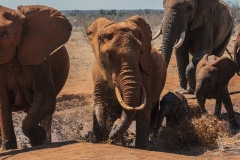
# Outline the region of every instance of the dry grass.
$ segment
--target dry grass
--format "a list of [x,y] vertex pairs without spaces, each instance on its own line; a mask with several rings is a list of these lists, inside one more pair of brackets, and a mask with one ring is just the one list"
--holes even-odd
[[164,148],[165,151],[171,151],[177,152],[188,151],[188,152],[196,150],[201,150],[203,151],[210,150],[218,148],[218,145],[217,140],[219,136],[228,137],[229,137],[230,133],[230,130],[228,126],[228,122],[218,120],[215,116],[207,114],[205,115],[200,116],[196,116],[197,111],[198,113],[198,108],[194,107],[195,108],[191,108],[191,110],[189,114],[188,113],[190,119],[185,122],[181,122],[181,123],[171,128],[169,127],[162,127],[162,128],[159,133],[157,143],[161,143],[161,146],[156,146],[156,150],[158,150]]
[[[86,32],[88,28],[91,24],[94,21],[98,18],[103,17],[105,17],[116,22],[124,21],[126,19],[131,17],[135,15],[139,15],[143,17],[149,24],[152,30],[153,34],[156,33],[160,26],[161,21],[163,17],[163,11],[159,10],[151,10],[147,11],[143,10],[130,10],[116,11],[116,14],[112,14],[108,13],[110,11],[97,10],[99,11],[74,11],[65,13],[71,23],[72,23],[74,31],[81,32],[84,38],[85,42],[89,42],[87,37]],[[76,20],[76,22],[73,21]]]

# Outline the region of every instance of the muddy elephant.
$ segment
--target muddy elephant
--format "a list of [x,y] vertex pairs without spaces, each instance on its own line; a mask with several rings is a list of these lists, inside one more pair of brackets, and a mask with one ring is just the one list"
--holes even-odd
[[184,95],[178,92],[169,92],[165,95],[164,95],[160,102],[160,110],[158,115],[157,126],[154,132],[154,136],[156,137],[159,130],[160,129],[164,119],[166,116],[166,127],[173,127],[181,122],[186,122],[187,118],[188,118],[187,113],[188,115],[190,110],[187,99],[184,96]]
[[240,29],[239,27],[237,38],[236,36],[236,40],[234,46],[234,58],[238,65],[237,73],[239,77],[240,75]]
[[206,54],[200,62],[198,63],[196,73],[196,97],[202,113],[206,113],[205,104],[206,99],[212,99],[212,98],[216,99],[214,115],[219,118],[220,118],[221,114],[221,107],[222,103],[223,103],[228,114],[228,117],[231,128],[235,129],[239,129],[238,123],[235,117],[235,112],[234,112],[232,103],[231,98],[228,91],[228,84],[230,80],[234,75],[235,74],[237,69],[237,65],[235,61],[227,57],[223,56],[219,58],[213,55],[210,56]]
[[23,120],[22,125],[23,132],[30,140],[31,145],[34,146],[42,144],[44,140],[51,140],[51,129],[52,115],[54,111],[56,103],[56,97],[64,85],[68,75],[69,69],[69,59],[67,50],[63,44],[67,42],[71,34],[72,27],[65,16],[60,12],[52,8],[45,6],[35,5],[33,6],[20,6],[15,10],[0,6],[0,91],[0,119],[2,139],[2,145],[4,150],[17,148],[16,137],[13,126],[12,116],[12,112],[19,111],[23,111],[27,112],[27,117]]
[[[122,22],[116,23],[105,18],[100,18],[93,22],[88,29],[87,33],[95,55],[95,61],[93,66],[94,98],[93,129],[97,142],[109,141],[118,141],[122,139],[124,134],[131,124],[134,119],[136,119],[136,140],[135,147],[138,148],[147,149],[151,127],[155,123],[159,108],[159,102],[160,94],[165,84],[166,76],[166,65],[161,55],[156,48],[151,47],[151,31],[150,27],[142,17],[138,16],[134,16]],[[121,119],[120,123],[114,128],[113,123],[119,118]]]
[[[157,34],[153,38],[153,40],[162,34],[163,35],[162,42],[162,54],[167,65],[169,64],[171,55],[174,48],[176,57],[180,85],[179,92],[182,93],[194,93],[196,82],[195,77],[196,67],[198,63],[204,55],[206,53],[210,53],[219,57],[222,56],[230,39],[233,28],[233,18],[230,9],[224,1],[220,0],[164,0],[163,3],[165,9],[164,11],[164,15],[160,29]],[[189,53],[193,56],[189,63]],[[175,44],[176,40],[178,42]]]

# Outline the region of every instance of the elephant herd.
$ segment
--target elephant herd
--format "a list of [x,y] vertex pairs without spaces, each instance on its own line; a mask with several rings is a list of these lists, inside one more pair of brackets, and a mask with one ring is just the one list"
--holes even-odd
[[[192,94],[196,93],[197,102],[203,114],[207,112],[205,108],[205,101],[209,98],[216,98],[216,105],[214,114],[220,119],[222,102],[228,113],[230,126],[234,129],[240,129],[235,117],[232,103],[228,90],[228,83],[236,72],[240,74],[238,63],[240,59],[240,29],[234,48],[234,60],[222,56],[230,39],[233,28],[233,19],[228,6],[221,0],[196,0],[186,1],[178,0],[174,1],[164,0],[164,17],[159,31],[152,39],[152,32],[148,23],[141,17],[137,15],[117,23],[106,18],[98,18],[88,27],[87,34],[95,56],[92,72],[92,77],[94,85],[93,97],[94,101],[93,122],[93,132],[96,138],[96,142],[110,143],[115,142],[123,142],[124,134],[135,119],[136,121],[136,135],[135,148],[149,149],[149,135],[153,132],[156,136],[164,118],[171,119],[172,114],[178,115],[178,110],[188,110],[187,101],[183,94],[187,93]],[[15,10],[0,6],[0,119],[0,124],[3,150],[13,149],[17,148],[16,136],[14,132],[12,116],[12,112],[23,111],[28,114],[22,123],[23,133],[28,137],[32,146],[36,146],[46,142],[51,142],[51,123],[56,104],[56,97],[63,87],[67,79],[70,65],[67,51],[64,45],[69,39],[72,30],[72,26],[64,15],[59,11],[50,7],[38,5],[20,6]],[[178,92],[165,94],[160,103],[160,96],[166,82],[167,70],[173,48],[176,54],[180,85]],[[161,54],[155,47],[151,45],[151,41],[163,34]],[[113,124],[120,117],[120,123],[114,128]],[[194,56],[189,63],[189,53]],[[176,116],[183,120],[183,116]],[[190,85],[187,90],[187,81]]]

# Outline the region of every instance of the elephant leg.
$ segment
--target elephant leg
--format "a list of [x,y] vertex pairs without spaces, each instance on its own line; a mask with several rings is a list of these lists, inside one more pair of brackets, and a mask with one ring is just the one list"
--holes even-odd
[[148,149],[149,147],[149,135],[151,130],[150,121],[150,113],[147,112],[143,110],[139,111],[138,112],[136,118],[136,138],[135,147],[141,149]]
[[134,119],[135,115],[136,115],[136,111],[130,111],[124,110],[122,113],[120,123],[114,130],[113,128],[109,136],[109,140],[118,142],[120,140],[123,138],[123,135],[127,130],[131,124]]
[[222,103],[222,99],[221,98],[217,98],[216,101],[214,114],[219,120],[221,117],[221,111]]
[[159,110],[159,100],[158,100],[155,105],[151,113],[151,117],[150,122],[151,127],[154,128],[157,126],[157,121]]
[[186,72],[186,68],[189,62],[189,56],[188,49],[188,45],[186,43],[188,42],[184,42],[182,46],[179,48],[175,50],[176,59],[177,63],[179,77],[180,87],[179,92],[182,93],[187,92],[185,91],[187,88],[187,79],[185,74]]
[[[96,139],[96,142],[104,142],[108,140],[109,136],[109,134],[111,131],[114,123],[120,115],[118,113],[117,115],[118,111],[117,109],[110,110],[110,108],[117,108],[117,107],[110,99],[109,102],[104,103],[104,106],[97,104],[95,105],[93,115],[93,131],[95,135]],[[118,107],[120,108],[119,105]]]
[[104,119],[104,126],[101,121],[100,123],[98,119],[95,111],[93,111],[93,132],[96,138],[96,142],[103,142],[107,140],[108,138],[109,133],[110,133],[106,126],[106,122]]
[[194,66],[192,62],[190,62],[187,67],[186,72],[186,76],[189,84],[189,88],[188,91],[193,94],[195,90],[196,83],[195,74],[196,70],[196,66]]
[[0,108],[0,121],[2,144],[2,150],[15,149],[17,149],[17,145],[16,136],[14,130],[12,116],[11,106],[9,100],[10,99],[8,96],[4,96],[6,95],[5,93],[1,95],[2,101]]
[[[1,134],[2,146],[2,150],[17,149],[17,143],[15,134],[13,125],[12,116],[11,112],[7,114],[5,114],[3,113],[5,112],[4,109],[0,109],[1,115],[0,114],[0,119],[1,125],[0,123],[1,129]],[[4,114],[4,118],[3,119],[3,114]]]
[[238,129],[240,128],[237,121],[235,117],[235,111],[234,113],[232,102],[227,88],[227,84],[221,91],[221,95],[222,101],[228,114],[228,117],[230,125],[232,129]]
[[51,133],[52,119],[52,115],[48,115],[44,116],[44,117],[40,123],[40,126],[43,127],[46,133],[46,137],[45,142],[47,143],[51,143]]
[[198,93],[197,91],[196,95],[198,103],[199,107],[200,105],[201,113],[204,114],[208,112],[206,110],[205,107],[206,98],[201,94],[203,93]]

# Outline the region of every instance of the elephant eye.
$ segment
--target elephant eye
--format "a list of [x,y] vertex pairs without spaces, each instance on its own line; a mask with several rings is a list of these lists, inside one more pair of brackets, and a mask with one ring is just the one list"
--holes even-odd
[[90,36],[92,33],[92,31],[87,30],[87,34],[86,32],[87,36]]
[[193,9],[191,5],[188,5],[187,8],[188,11],[191,11]]
[[8,34],[7,31],[3,31],[0,35],[0,38],[4,38],[7,37]]
[[104,39],[111,40],[113,37],[113,33],[109,33],[111,34],[105,34],[103,35]]

